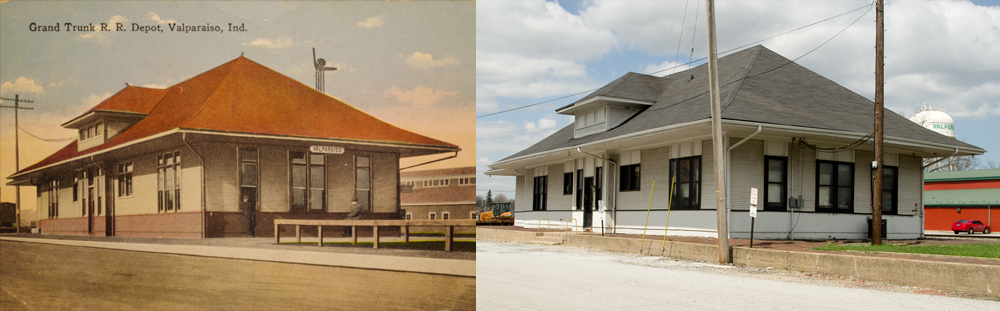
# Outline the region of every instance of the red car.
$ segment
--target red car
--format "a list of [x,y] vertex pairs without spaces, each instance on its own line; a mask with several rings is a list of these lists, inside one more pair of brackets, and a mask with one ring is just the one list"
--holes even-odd
[[957,235],[961,232],[967,232],[972,235],[975,232],[983,232],[984,234],[988,234],[991,232],[989,228],[979,220],[969,219],[971,220],[961,220],[956,222],[952,224],[952,229]]

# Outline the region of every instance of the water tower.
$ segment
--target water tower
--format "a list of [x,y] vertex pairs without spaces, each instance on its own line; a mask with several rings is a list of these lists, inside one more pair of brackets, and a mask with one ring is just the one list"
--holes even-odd
[[926,128],[934,131],[938,133],[952,138],[956,137],[954,130],[954,121],[950,116],[939,109],[935,109],[927,105],[923,105],[920,110],[920,112],[911,117],[910,120]]

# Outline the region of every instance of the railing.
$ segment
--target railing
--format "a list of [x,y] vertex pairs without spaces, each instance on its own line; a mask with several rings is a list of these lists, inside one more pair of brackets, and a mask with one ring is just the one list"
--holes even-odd
[[550,226],[551,224],[549,220],[550,219],[544,218],[539,218],[538,221],[538,232],[540,232],[540,227],[541,229],[540,222],[544,219],[547,223],[547,232],[551,231],[550,230]]
[[577,224],[577,219],[573,218],[568,218],[565,224],[566,224],[566,231],[568,234],[569,230],[569,220],[573,220],[574,227],[573,225],[573,227],[575,232],[575,227]]
[[279,226],[284,225],[295,225],[296,242],[301,242],[301,226],[317,226],[318,232],[318,245],[323,247],[323,227],[328,226],[351,227],[352,244],[357,244],[357,226],[373,226],[373,240],[374,248],[379,248],[380,239],[379,232],[379,227],[400,227],[405,242],[409,243],[409,227],[414,226],[447,226],[445,237],[445,251],[453,251],[453,245],[454,227],[459,226],[463,226],[475,227],[475,220],[358,220],[310,220],[288,219],[278,219],[274,220],[275,240],[276,244],[280,243],[280,237]]

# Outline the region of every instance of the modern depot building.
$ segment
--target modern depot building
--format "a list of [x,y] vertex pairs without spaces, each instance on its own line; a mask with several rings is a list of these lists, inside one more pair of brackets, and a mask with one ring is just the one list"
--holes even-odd
[[78,139],[46,158],[10,176],[10,184],[37,186],[39,228],[43,234],[77,234],[135,236],[206,237],[245,236],[247,232],[241,207],[249,206],[256,211],[256,234],[270,235],[274,219],[343,219],[351,209],[351,200],[356,197],[369,212],[367,217],[400,219],[399,166],[400,158],[460,151],[458,146],[398,128],[242,56],[166,89],[157,89],[129,86],[62,126],[80,131]]
[[[629,73],[556,112],[575,117],[575,122],[538,142],[491,165],[487,175],[516,176],[516,198],[526,198],[516,208],[516,225],[533,227],[544,221],[562,220],[579,227],[599,230],[602,222],[607,232],[640,233],[648,223],[649,232],[663,232],[670,211],[669,234],[717,236],[716,208],[727,208],[731,238],[749,238],[751,223],[749,215],[751,187],[760,190],[754,237],[768,239],[860,239],[868,237],[868,219],[872,214],[873,151],[866,140],[873,131],[874,109],[873,102],[760,45],[718,59],[724,150],[713,150],[707,64],[663,77]],[[888,239],[918,238],[922,235],[923,211],[922,198],[923,158],[984,154],[986,150],[928,130],[886,109],[884,154],[883,211]],[[727,196],[726,207],[715,206],[716,179],[723,178]],[[725,155],[724,176],[716,176],[713,153]],[[671,191],[671,177],[677,180]]]

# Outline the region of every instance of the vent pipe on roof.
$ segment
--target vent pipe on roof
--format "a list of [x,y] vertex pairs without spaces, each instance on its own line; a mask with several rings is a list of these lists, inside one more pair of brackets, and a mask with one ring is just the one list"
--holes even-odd
[[313,49],[314,66],[316,70],[316,89],[320,91],[325,93],[325,71],[333,71],[338,69],[335,67],[326,67],[326,62],[323,58],[316,59],[315,48]]

